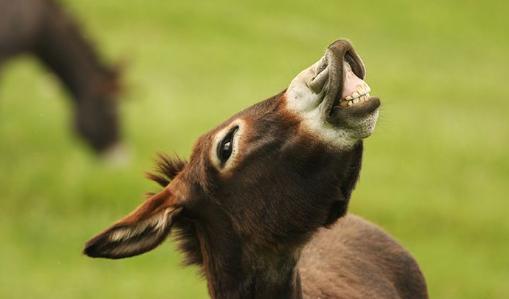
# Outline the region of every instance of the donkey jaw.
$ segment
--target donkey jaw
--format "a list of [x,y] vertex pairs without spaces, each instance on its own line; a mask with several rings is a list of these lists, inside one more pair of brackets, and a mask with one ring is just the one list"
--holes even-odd
[[338,40],[330,45],[321,59],[311,66],[303,71],[293,79],[286,93],[287,109],[301,117],[301,127],[332,146],[344,149],[350,148],[361,139],[368,137],[373,132],[378,116],[378,110],[380,103],[378,98],[370,96],[371,89],[364,80],[365,70],[362,61],[348,41]]

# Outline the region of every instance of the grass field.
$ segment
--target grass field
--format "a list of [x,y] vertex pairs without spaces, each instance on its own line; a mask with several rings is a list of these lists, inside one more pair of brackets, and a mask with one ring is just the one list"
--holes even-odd
[[94,158],[86,147],[70,131],[69,101],[54,78],[27,56],[6,65],[1,76],[0,90],[0,298],[207,298],[206,286],[193,269],[179,267],[179,256],[170,242],[147,255],[115,262],[88,259],[79,254],[85,240],[139,204],[144,192],[156,190],[156,186],[143,178],[143,171],[150,170],[156,152],[161,151],[187,156],[193,142],[199,135],[240,109],[274,94],[286,87],[292,77],[319,57],[329,42],[341,37],[348,37],[366,62],[370,86],[384,103],[376,133],[366,141],[364,166],[360,182],[353,196],[351,210],[380,225],[392,234],[416,256],[427,278],[431,297],[439,299],[509,298],[509,199],[507,194],[509,186],[509,58],[508,18],[509,2],[496,0],[474,1],[338,1],[301,2],[295,1],[213,1],[67,0],[70,9],[78,15],[110,61],[121,60],[129,62],[125,75],[126,88],[122,108],[124,136],[132,160],[125,167],[111,167]]

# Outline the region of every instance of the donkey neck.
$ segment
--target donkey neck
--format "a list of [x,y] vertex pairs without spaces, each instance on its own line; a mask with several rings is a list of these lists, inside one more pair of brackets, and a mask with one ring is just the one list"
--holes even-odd
[[212,234],[209,227],[197,227],[203,260],[202,266],[207,282],[210,296],[215,299],[256,298],[279,298],[298,299],[302,298],[300,276],[297,269],[298,252],[267,252],[243,246],[240,239],[232,234],[224,233]]

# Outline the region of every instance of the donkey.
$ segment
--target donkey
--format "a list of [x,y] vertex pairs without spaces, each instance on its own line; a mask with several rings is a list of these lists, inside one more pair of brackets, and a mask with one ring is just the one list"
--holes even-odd
[[0,66],[11,58],[19,54],[27,53],[33,55],[51,71],[55,73],[73,98],[74,126],[77,133],[85,139],[96,152],[103,152],[113,147],[119,142],[119,128],[117,110],[117,94],[119,90],[119,72],[117,68],[105,65],[99,58],[96,51],[89,41],[85,39],[75,20],[68,14],[53,0],[0,0]]
[[348,41],[338,40],[330,45],[321,59],[297,75],[286,90],[237,114],[199,138],[188,162],[163,156],[156,172],[147,176],[163,187],[162,191],[152,195],[134,211],[87,242],[84,251],[87,256],[115,259],[130,257],[144,253],[158,246],[173,229],[187,263],[199,265],[207,281],[211,298],[427,298],[426,284],[419,267],[411,255],[381,229],[354,215],[346,214],[350,197],[359,176],[363,150],[363,140],[374,131],[380,104],[379,98],[369,95],[370,89],[363,79],[365,75],[364,65]]

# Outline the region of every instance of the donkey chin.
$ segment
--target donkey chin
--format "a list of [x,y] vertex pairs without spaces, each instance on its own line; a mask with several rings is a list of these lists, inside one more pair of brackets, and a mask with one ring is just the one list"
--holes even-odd
[[349,42],[345,40],[338,40],[330,45],[322,58],[295,77],[291,83],[286,93],[287,109],[302,117],[302,128],[328,144],[343,149],[349,149],[360,139],[368,137],[373,132],[377,120],[380,103],[379,98],[370,96],[371,89],[364,80],[366,76],[364,64]]

